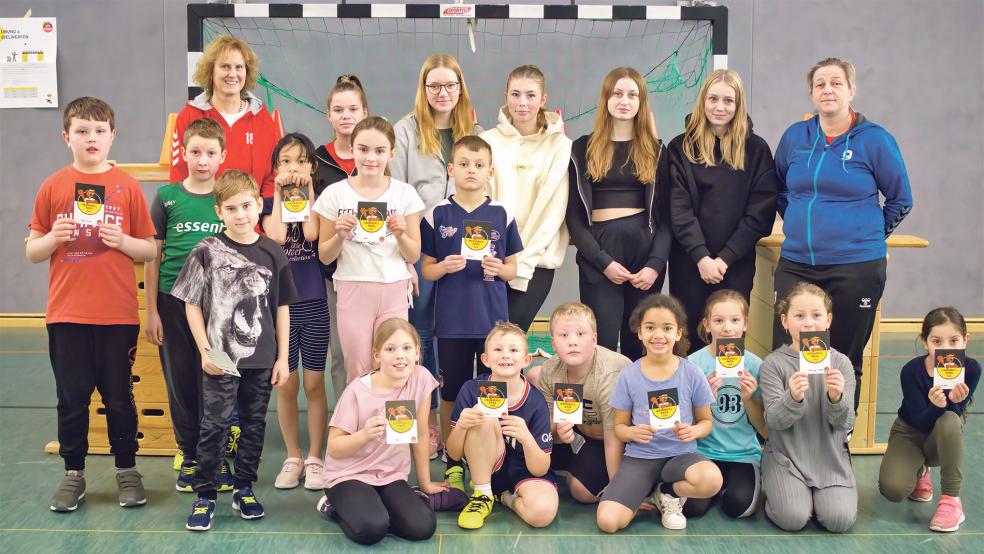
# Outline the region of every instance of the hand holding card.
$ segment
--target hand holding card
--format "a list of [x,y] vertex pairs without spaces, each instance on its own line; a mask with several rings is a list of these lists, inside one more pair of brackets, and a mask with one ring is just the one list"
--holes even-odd
[[241,378],[241,375],[234,363],[227,353],[222,350],[211,348],[206,351],[208,358],[218,367],[223,370],[223,374]]

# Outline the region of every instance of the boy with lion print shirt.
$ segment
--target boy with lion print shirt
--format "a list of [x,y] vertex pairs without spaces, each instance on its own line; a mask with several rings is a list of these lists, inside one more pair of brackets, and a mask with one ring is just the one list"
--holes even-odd
[[[238,401],[241,434],[235,461],[233,507],[243,519],[258,519],[265,513],[252,491],[263,446],[266,414],[272,386],[280,386],[288,380],[287,353],[289,325],[289,304],[295,303],[298,297],[286,256],[278,244],[255,231],[262,204],[256,184],[251,175],[231,169],[221,175],[214,188],[215,210],[227,228],[223,232],[202,239],[189,255],[170,293],[185,302],[189,325],[201,354],[203,374],[203,417],[197,452],[199,470],[193,479],[193,488],[199,494],[186,526],[190,530],[204,531],[210,529],[216,498],[218,476],[234,402]],[[209,357],[209,351],[226,354],[240,375],[226,373]]]

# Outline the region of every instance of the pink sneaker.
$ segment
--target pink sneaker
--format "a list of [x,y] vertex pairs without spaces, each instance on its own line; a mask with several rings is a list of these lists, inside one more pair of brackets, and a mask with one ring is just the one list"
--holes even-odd
[[956,531],[965,519],[960,498],[941,494],[940,500],[935,514],[931,522],[930,529],[939,532],[951,532]]
[[930,467],[923,466],[918,477],[914,489],[908,498],[913,501],[922,502],[927,502],[931,501],[934,495],[930,471]]
[[441,434],[437,424],[434,420],[429,423],[429,457],[431,461],[437,458],[442,446]]

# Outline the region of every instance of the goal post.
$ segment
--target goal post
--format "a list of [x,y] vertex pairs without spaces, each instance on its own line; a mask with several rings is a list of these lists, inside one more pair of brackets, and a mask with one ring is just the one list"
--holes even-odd
[[318,135],[325,134],[324,113],[324,96],[338,74],[355,73],[362,79],[369,97],[371,111],[395,119],[410,111],[418,69],[428,54],[451,53],[459,59],[482,125],[495,124],[494,110],[501,106],[505,75],[515,66],[534,62],[547,74],[548,110],[561,109],[572,136],[589,131],[602,78],[613,66],[630,65],[644,74],[661,136],[668,137],[682,129],[684,115],[689,112],[703,78],[712,70],[727,67],[728,9],[723,6],[407,4],[188,4],[188,30],[187,65],[189,99],[202,92],[191,79],[206,44],[219,34],[231,34],[245,40],[259,56],[261,76],[255,93],[272,108],[281,109],[286,128]]

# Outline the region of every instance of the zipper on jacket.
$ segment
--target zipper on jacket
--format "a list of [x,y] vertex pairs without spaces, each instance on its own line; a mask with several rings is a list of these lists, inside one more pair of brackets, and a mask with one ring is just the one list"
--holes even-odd
[[818,185],[817,180],[823,161],[828,150],[829,145],[827,145],[822,152],[813,176],[813,196],[808,204],[807,215],[807,244],[810,257],[810,261],[811,265],[816,265],[815,258],[815,254],[812,245],[812,208],[818,197]]
[[582,190],[582,175],[574,155],[571,155],[571,162],[574,164],[577,181],[577,185],[578,193],[584,207],[586,214],[588,226],[592,226],[592,221],[590,211],[588,207],[588,204]]

